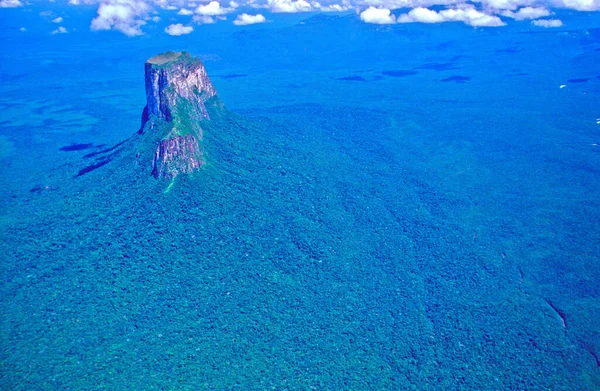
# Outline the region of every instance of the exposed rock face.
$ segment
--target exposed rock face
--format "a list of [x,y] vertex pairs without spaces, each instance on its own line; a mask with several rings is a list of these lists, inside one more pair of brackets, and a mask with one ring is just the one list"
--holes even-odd
[[145,65],[145,75],[147,103],[142,115],[142,127],[138,133],[153,137],[160,133],[153,161],[152,175],[157,178],[172,178],[181,173],[189,173],[201,167],[204,163],[201,121],[210,119],[205,103],[217,94],[200,60],[185,52],[166,52],[148,60]]
[[154,157],[152,175],[157,178],[172,178],[180,172],[191,172],[200,167],[204,163],[201,159],[202,155],[198,141],[193,135],[189,134],[185,136],[179,136],[161,141],[158,145]]

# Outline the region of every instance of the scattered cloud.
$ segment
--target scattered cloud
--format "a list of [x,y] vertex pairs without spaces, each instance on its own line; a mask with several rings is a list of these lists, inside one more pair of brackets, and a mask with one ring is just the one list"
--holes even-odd
[[238,25],[239,26],[244,25],[248,25],[262,23],[266,22],[266,18],[261,14],[251,15],[244,13],[241,14],[237,16],[237,17],[233,22],[234,25]]
[[237,3],[231,2],[229,8],[225,8],[221,6],[221,4],[217,1],[211,1],[210,3],[203,5],[198,6],[195,10],[195,13],[199,15],[212,16],[223,15],[231,12],[236,8],[231,6],[232,4],[237,6]]
[[[246,0],[243,5],[255,8],[265,8],[274,13],[288,13],[311,12],[315,12],[319,11],[324,12],[343,12],[355,8],[359,3],[362,4],[364,0],[342,0],[342,4],[331,3],[327,0],[327,4],[323,4],[318,1],[296,0],[266,0],[266,2],[259,0]],[[350,4],[353,1],[357,4]]]
[[0,8],[14,8],[23,6],[23,3],[19,0],[1,0],[0,3]]
[[551,5],[558,8],[567,8],[576,10],[581,11],[596,11],[600,10],[600,0],[548,0]]
[[[129,36],[143,35],[142,28],[149,20],[158,21],[158,16],[153,16],[157,9],[172,10],[181,16],[193,16],[193,22],[199,24],[208,24],[226,19],[224,15],[229,14],[242,7],[265,9],[275,13],[322,12],[341,12],[356,9],[362,21],[375,24],[461,22],[474,27],[506,25],[500,17],[518,20],[533,20],[533,25],[541,27],[562,27],[562,21],[555,19],[539,19],[552,15],[551,10],[558,8],[582,11],[600,11],[600,0],[408,0],[230,0],[68,0],[68,5],[97,4],[97,16],[92,20],[90,28],[94,30],[118,30]],[[262,12],[255,15],[244,13],[237,16],[233,23],[239,25],[262,23],[267,21]],[[0,8],[14,8],[29,4],[26,0],[0,0]],[[48,11],[48,15],[41,15],[58,24],[63,22],[63,18]],[[400,8],[411,9],[396,18],[391,11]],[[172,23],[169,27],[179,25]]]
[[[365,7],[372,6],[376,8],[386,8],[392,10],[406,8],[426,7],[434,5],[445,5],[460,4],[464,3],[464,0],[351,0],[347,1],[343,0],[341,4],[347,4],[360,7]],[[474,1],[488,1],[486,0],[471,0]]]
[[548,16],[551,14],[549,10],[543,7],[524,7],[515,12],[510,10],[506,10],[500,13],[500,15],[518,20],[535,19]]
[[82,4],[92,4],[97,3],[96,1],[92,0],[69,0],[68,3],[69,5],[78,6]]
[[147,0],[149,1],[160,8],[166,10],[172,11],[180,9],[188,6],[188,1],[186,0]]
[[449,9],[440,11],[440,14],[449,21],[459,21],[474,27],[498,27],[506,25],[498,16],[490,15],[472,8],[468,8],[466,9]]
[[111,1],[101,3],[97,12],[97,17],[92,20],[91,27],[92,30],[118,30],[129,36],[134,36],[143,34],[140,27],[147,23],[142,19],[146,18],[151,7],[142,0],[109,0]]
[[194,30],[192,26],[183,26],[185,25],[178,23],[180,24],[172,24],[165,28],[164,31],[168,34],[174,36],[186,35],[191,33]]
[[50,33],[54,35],[59,34],[63,34],[68,33],[68,31],[65,27],[61,26],[60,26],[55,30]]
[[288,13],[307,12],[313,10],[311,4],[304,0],[268,0],[267,7],[274,13]]
[[22,32],[26,32],[27,30],[27,28],[23,27],[22,26],[19,30]]
[[174,4],[170,4],[174,2],[175,1],[163,0],[153,0],[153,3],[159,7],[166,10],[176,10],[177,8]]
[[341,12],[349,10],[353,8],[353,7],[348,4],[345,5],[335,4],[322,5],[322,4],[318,2],[314,2],[313,1],[312,6],[316,9],[323,12]]
[[440,23],[446,21],[443,16],[439,13],[427,8],[419,7],[413,9],[406,14],[403,14],[398,17],[398,23],[409,23],[413,22],[428,23]]
[[489,9],[502,10],[515,10],[521,6],[531,6],[535,4],[537,0],[477,0],[476,3],[481,3],[483,8]]
[[215,20],[213,18],[213,17],[205,15],[195,15],[192,19],[195,23],[200,24],[210,24],[215,23]]
[[427,23],[457,22],[461,22],[474,27],[495,27],[504,26],[505,24],[498,16],[487,14],[472,7],[467,7],[452,9],[446,9],[438,12],[421,7],[418,7],[413,9],[406,14],[403,14],[398,17],[398,23],[410,23],[414,22]]
[[536,26],[540,27],[549,28],[554,28],[563,26],[563,22],[561,20],[557,19],[541,19],[539,20],[533,20],[531,23]]
[[361,20],[367,23],[378,24],[392,24],[396,22],[396,18],[392,15],[390,10],[385,8],[378,8],[371,6],[359,14]]

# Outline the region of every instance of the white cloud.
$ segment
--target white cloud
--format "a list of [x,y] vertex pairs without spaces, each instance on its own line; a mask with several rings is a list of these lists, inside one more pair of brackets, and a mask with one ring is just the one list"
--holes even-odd
[[24,27],[21,27],[19,30],[22,32],[26,32],[28,30]]
[[346,11],[352,8],[353,7],[348,4],[344,5],[337,4],[333,4],[323,5],[321,3],[317,2],[312,2],[311,4],[313,8],[320,10],[318,11],[327,12],[341,12]]
[[398,17],[398,23],[409,23],[413,22],[428,23],[440,23],[445,21],[443,16],[435,11],[427,9],[428,8],[419,7],[413,9],[406,14],[403,14]]
[[164,31],[168,34],[173,36],[177,36],[189,34],[194,30],[192,26],[183,26],[185,25],[178,23],[180,24],[172,24],[165,28]]
[[[367,23],[384,24],[417,22],[423,23],[461,22],[473,26],[501,26],[505,24],[500,17],[511,18],[517,20],[538,19],[552,15],[551,9],[562,8],[584,11],[600,11],[600,0],[417,0],[238,0],[68,0],[69,5],[98,4],[98,13],[91,23],[91,30],[118,30],[130,36],[141,35],[143,26],[151,20],[151,10],[156,9],[174,10],[179,16],[194,16],[193,21],[199,24],[214,23],[240,7],[265,8],[274,13],[321,12],[341,12],[360,7],[360,19]],[[0,8],[17,7],[23,6],[28,0],[0,0]],[[395,18],[391,10],[410,7],[410,10]],[[434,5],[445,6],[449,8],[438,11],[427,8]],[[47,20],[54,18],[55,23],[62,23],[62,19],[55,14]],[[238,17],[236,23],[242,24],[247,21]],[[537,26],[545,25],[546,21],[541,21]],[[559,22],[552,22],[552,27]]]
[[215,21],[211,16],[203,15],[196,15],[191,19],[198,24],[210,24],[215,23]]
[[561,8],[568,8],[580,11],[595,11],[600,10],[600,0],[548,0],[553,6]]
[[473,0],[469,1],[461,0],[345,0],[340,3],[344,5],[360,6],[364,7],[371,6],[378,8],[383,8],[392,10],[403,8],[417,8],[421,7],[426,8],[435,5],[446,6],[452,9],[474,8],[468,3],[475,3],[480,11],[490,15],[498,13],[498,11],[509,10],[516,11],[520,8],[524,7],[552,9],[553,8],[564,8],[582,11],[595,11],[600,10],[600,0]]
[[307,12],[313,10],[311,4],[304,0],[268,0],[267,5],[271,12],[278,13],[286,13]]
[[61,26],[60,26],[55,30],[50,33],[54,35],[57,34],[61,34],[68,33],[68,31],[65,27]]
[[233,11],[235,7],[227,8],[222,7],[218,1],[212,1],[205,5],[201,5],[196,8],[195,13],[199,15],[214,16],[219,15],[223,15]]
[[535,0],[477,0],[474,2],[480,2],[485,8],[489,8],[499,10],[515,10],[521,6],[530,6],[537,2]]
[[396,18],[392,15],[390,10],[385,8],[376,8],[372,6],[360,13],[360,19],[367,23],[378,24],[392,24],[396,22]]
[[167,10],[176,10],[180,7],[175,6],[180,3],[182,2],[179,0],[150,0],[154,3],[161,8]]
[[539,27],[551,28],[555,27],[559,27],[563,26],[563,24],[561,20],[557,19],[547,19],[545,20],[541,19],[539,20],[534,20],[533,19],[532,24]]
[[[464,0],[351,0],[349,1],[342,1],[342,4],[346,4],[362,6],[372,6],[378,8],[386,8],[391,10],[405,8],[427,7],[433,5],[455,5],[464,3]],[[475,1],[488,1],[486,0],[472,0]]]
[[141,30],[141,26],[147,23],[142,19],[146,17],[151,7],[142,0],[109,0],[111,1],[101,3],[97,12],[97,17],[92,20],[91,27],[92,30],[110,30],[112,29],[120,31],[129,36],[134,36],[143,34]]
[[251,15],[245,13],[241,13],[243,14],[238,15],[236,19],[233,22],[234,25],[248,25],[253,24],[262,23],[266,22],[266,18],[261,14]]
[[1,0],[0,3],[0,8],[14,8],[18,7],[23,6],[23,3],[19,0]]
[[509,10],[501,11],[500,15],[518,20],[535,19],[547,16],[551,14],[549,10],[543,7],[523,7],[516,12]]
[[[546,9],[563,8],[584,11],[595,11],[600,10],[600,0],[458,0],[342,0],[336,3],[332,0],[203,0],[197,1],[181,0],[68,0],[68,4],[73,5],[89,4],[145,2],[155,7],[167,10],[179,10],[178,15],[189,15],[190,10],[197,6],[206,8],[207,12],[215,6],[210,4],[215,3],[223,10],[231,10],[241,7],[265,8],[274,12],[289,13],[315,11],[332,12],[340,12],[359,7],[363,10],[371,6],[377,9],[385,9],[392,10],[402,8],[426,8],[434,5],[447,6],[453,9],[462,9],[463,5],[476,3],[478,11],[491,15],[497,14],[501,11],[511,11],[518,14],[520,8]],[[27,0],[0,0],[0,8],[17,7],[22,6]],[[507,12],[504,16],[511,17],[511,13]],[[213,14],[205,14],[203,15],[216,16]]]
[[479,11],[472,7],[465,6],[461,8],[443,10],[438,12],[421,7],[416,8],[410,11],[406,14],[403,14],[398,17],[398,23],[409,23],[413,22],[428,23],[457,22],[462,22],[474,27],[496,27],[506,25],[499,17]]
[[60,17],[57,17],[53,19],[52,20],[53,23],[61,23],[63,22],[63,18],[59,16]]
[[440,11],[440,14],[446,19],[450,21],[460,21],[474,27],[498,27],[506,25],[499,17],[481,12],[473,8],[467,9],[452,9]]

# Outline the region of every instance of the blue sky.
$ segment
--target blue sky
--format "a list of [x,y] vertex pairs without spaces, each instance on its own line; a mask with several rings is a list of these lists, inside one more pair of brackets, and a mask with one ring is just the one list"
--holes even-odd
[[[73,33],[73,20],[78,18],[78,25],[83,20],[88,28],[94,31],[115,30],[132,37],[144,35],[151,24],[169,22],[162,30],[166,34],[177,36],[192,34],[200,25],[224,23],[240,26],[269,23],[283,15],[320,12],[329,13],[355,13],[359,19],[365,23],[384,25],[406,23],[418,23],[431,24],[452,22],[463,23],[476,28],[485,27],[500,28],[515,21],[541,28],[559,28],[565,25],[560,16],[566,10],[577,12],[592,12],[600,10],[600,0],[485,0],[468,2],[451,0],[336,0],[328,1],[306,0],[110,0],[52,0],[32,2],[25,0],[0,0],[0,8],[23,12],[38,12],[40,16],[39,23],[51,23],[53,28],[49,32],[55,34]],[[26,32],[32,26],[20,26],[21,31]]]

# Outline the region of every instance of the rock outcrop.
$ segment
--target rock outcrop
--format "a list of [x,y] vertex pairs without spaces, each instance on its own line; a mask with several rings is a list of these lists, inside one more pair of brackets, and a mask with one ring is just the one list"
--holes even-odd
[[189,133],[187,136],[178,136],[161,141],[158,145],[155,154],[153,165],[152,175],[157,178],[171,178],[180,172],[191,172],[202,166],[203,162],[198,139]]
[[202,131],[201,122],[210,118],[206,105],[208,100],[216,98],[216,91],[211,82],[201,61],[186,52],[166,52],[150,59],[145,64],[145,76],[147,103],[142,115],[142,125],[138,133],[156,140],[156,146],[151,172],[154,177],[170,179],[181,173],[190,173],[203,166],[205,162],[202,140]]

